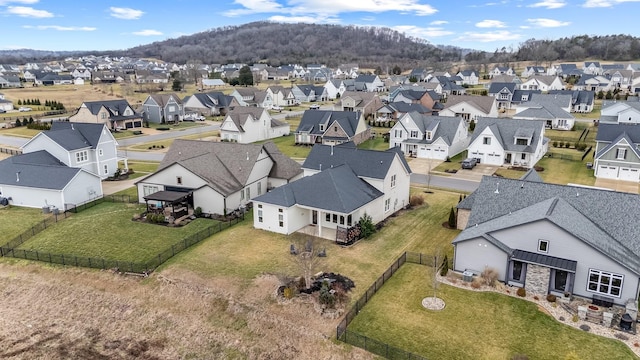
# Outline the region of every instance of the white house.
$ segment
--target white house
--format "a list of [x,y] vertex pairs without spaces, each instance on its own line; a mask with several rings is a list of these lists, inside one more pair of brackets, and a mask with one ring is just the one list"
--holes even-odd
[[460,117],[466,121],[475,120],[481,117],[498,117],[498,102],[496,98],[491,96],[454,95],[448,95],[446,103],[443,104],[444,108],[437,113],[441,116],[456,117]]
[[552,90],[564,90],[564,85],[560,77],[556,76],[541,75],[539,76],[533,76],[528,79],[518,86],[522,90],[539,90],[544,92]]
[[282,154],[271,141],[261,145],[253,144],[241,144],[230,142],[216,142],[176,139],[171,146],[159,166],[157,171],[137,182],[140,203],[147,203],[148,199],[158,198],[152,194],[163,192],[189,194],[190,204],[193,208],[201,207],[203,213],[212,214],[226,214],[244,206],[255,197],[264,194],[270,189],[300,178],[302,171],[299,164]]
[[100,177],[81,168],[69,167],[45,150],[40,150],[10,157],[0,161],[0,198],[10,199],[9,204],[26,207],[37,208],[57,208],[63,211],[73,205],[81,204],[102,197],[103,195]]
[[340,228],[346,229],[354,226],[365,213],[371,217],[374,223],[378,223],[409,204],[410,169],[400,152],[395,149],[384,151],[363,150],[347,145],[332,146],[319,144],[314,146],[303,166],[305,177],[283,186],[254,199],[254,227],[283,234],[289,234],[310,226],[318,237],[331,237]]
[[606,101],[602,103],[601,116],[599,120],[600,123],[609,123],[632,124],[640,124],[640,99],[637,97],[629,97],[627,101]]
[[113,175],[118,169],[118,160],[124,160],[126,169],[127,161],[123,158],[118,158],[117,151],[118,143],[104,124],[59,122],[53,122],[50,130],[38,133],[21,147],[23,154],[45,150],[68,167],[81,168],[104,179]]
[[470,140],[466,124],[461,117],[446,117],[425,115],[415,112],[411,112],[402,116],[396,123],[390,131],[389,144],[390,148],[398,147],[405,155],[421,158],[437,159],[444,160],[448,157],[452,157],[465,150],[468,145]]
[[572,94],[532,94],[530,101],[520,103],[516,107],[516,112],[513,116],[514,119],[533,120],[540,120],[545,121],[545,127],[560,130],[572,130],[575,123],[575,118],[570,112],[572,105]]
[[245,144],[274,138],[289,135],[290,131],[290,124],[272,118],[266,109],[259,107],[237,107],[228,112],[220,127],[220,136],[223,141],[233,141]]
[[480,118],[476,126],[468,148],[468,157],[476,158],[480,163],[500,166],[507,165],[531,168],[542,158],[548,149],[548,139],[544,137],[544,131],[545,125],[544,121],[534,120],[502,119],[494,118]]

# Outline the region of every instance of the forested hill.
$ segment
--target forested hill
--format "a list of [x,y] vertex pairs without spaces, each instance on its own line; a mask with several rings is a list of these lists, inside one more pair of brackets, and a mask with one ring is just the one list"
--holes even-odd
[[437,47],[423,40],[413,39],[391,29],[349,26],[306,24],[288,24],[268,22],[256,22],[237,26],[221,27],[204,32],[136,47],[125,51],[127,56],[157,58],[168,62],[185,63],[189,61],[196,61],[204,63],[256,63],[260,61],[267,61],[272,65],[295,63],[303,64],[316,63],[337,66],[343,63],[356,63],[363,67],[386,64],[415,65],[426,62],[457,61],[462,57],[461,49],[453,47]]

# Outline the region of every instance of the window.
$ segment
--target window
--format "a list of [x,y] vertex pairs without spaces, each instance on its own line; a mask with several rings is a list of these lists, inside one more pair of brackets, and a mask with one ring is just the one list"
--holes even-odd
[[549,242],[546,240],[539,240],[538,249],[539,252],[543,252],[546,253],[548,252]]
[[410,133],[410,137],[413,138],[418,138],[418,131],[414,130],[413,129]]
[[521,156],[521,160],[526,160],[526,153],[522,153]]
[[527,139],[517,138],[516,141],[516,145],[526,145],[524,146],[528,145],[528,141]]
[[512,266],[511,279],[516,281],[520,281],[523,279],[524,269],[525,267],[523,262],[517,261],[514,260]]
[[324,125],[322,124],[319,125],[319,130],[322,131],[324,131]]
[[326,217],[325,218],[326,222],[330,222],[331,220],[331,215],[330,213],[326,213]]
[[107,118],[107,114],[104,112],[103,112],[99,115],[101,115],[101,119],[105,119]]
[[98,152],[99,156],[103,156],[103,149],[99,149]]
[[76,162],[79,163],[85,162],[88,161],[88,155],[87,151],[80,151],[76,153]]
[[553,289],[556,291],[563,292],[566,290],[568,277],[569,277],[568,272],[563,270],[554,269],[552,270],[553,274],[553,279],[554,279],[552,283]]
[[486,145],[491,145],[491,138],[489,137],[483,137],[483,144]]
[[108,174],[109,170],[108,172],[108,165],[105,164],[103,168],[104,174]]
[[338,222],[338,219],[337,214],[333,214],[333,221],[331,222],[336,223]]
[[396,174],[395,174],[391,176],[391,188],[394,188],[396,185]]
[[430,131],[426,132],[426,138],[427,140],[431,140],[432,138],[432,133],[433,132]]
[[593,269],[589,269],[588,291],[594,292],[606,295],[610,295],[618,297],[622,296],[621,295],[621,289],[623,281],[623,275],[615,274]]
[[143,196],[147,196],[154,193],[158,191],[158,187],[156,186],[147,185],[143,185],[142,189],[143,191]]
[[250,187],[246,188],[246,196],[247,200],[250,200],[251,199],[250,192],[250,188],[248,188]]
[[398,138],[402,137],[402,130],[395,130],[394,133],[394,137]]
[[616,158],[619,159],[624,160],[626,157],[626,149],[624,148],[618,148],[617,151]]
[[345,221],[345,218],[342,214],[340,217],[340,225],[344,225]]
[[169,112],[174,112],[175,110],[175,106],[169,106],[168,108]]
[[390,210],[390,199],[386,199],[385,202],[384,208],[385,207],[384,211],[387,212]]
[[260,195],[262,194],[261,188],[261,184],[259,181],[257,184],[257,194]]
[[182,178],[181,176],[177,176],[176,179],[176,183],[179,185],[183,184],[182,183]]
[[338,127],[336,125],[334,128],[334,132],[337,132],[338,131]]
[[258,222],[262,223],[263,221],[263,211],[262,209],[258,209]]
[[281,212],[278,216],[279,222],[279,227],[284,227],[284,216]]
[[352,226],[352,215],[348,215],[347,218],[347,226]]

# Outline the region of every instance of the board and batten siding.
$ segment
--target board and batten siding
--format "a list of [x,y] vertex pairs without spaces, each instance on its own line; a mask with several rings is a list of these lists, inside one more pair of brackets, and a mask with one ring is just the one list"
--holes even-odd
[[[253,210],[254,226],[256,229],[260,229],[278,233],[288,235],[306,226],[311,223],[311,210],[299,207],[295,205],[287,208],[287,207],[263,203],[254,203]],[[279,227],[279,216],[283,215],[283,226]],[[260,222],[259,214],[260,210],[262,213],[262,222]],[[281,214],[278,209],[283,209]]]
[[506,274],[508,262],[508,255],[503,251],[485,239],[480,237],[460,242],[455,244],[454,261],[454,270],[460,272],[467,271],[473,271],[477,276],[487,268],[494,268],[498,273],[498,280],[504,282],[506,278]]
[[[504,150],[496,136],[493,133],[489,127],[486,127],[481,133],[468,147],[468,157],[480,158],[480,163],[494,165],[502,165],[504,162]],[[486,137],[490,138],[490,144],[484,144],[484,138]],[[489,154],[496,154],[499,156],[489,156]],[[513,139],[505,139],[505,141],[513,141]]]
[[612,298],[618,304],[624,305],[628,298],[637,298],[639,276],[601,252],[548,220],[541,220],[519,226],[501,230],[491,233],[494,237],[512,249],[518,249],[538,253],[538,243],[540,239],[548,241],[548,251],[545,255],[576,261],[577,265],[573,294],[587,298],[591,298],[595,293],[587,290],[587,286],[589,274],[589,269],[593,269],[624,275],[622,292],[620,297],[598,294]]

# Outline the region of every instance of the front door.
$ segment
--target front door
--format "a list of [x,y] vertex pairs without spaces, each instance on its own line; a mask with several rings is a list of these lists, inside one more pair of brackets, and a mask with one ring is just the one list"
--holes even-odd
[[508,153],[506,154],[505,163],[509,163],[509,165],[512,161],[512,154],[510,153]]
[[317,225],[318,219],[318,214],[316,210],[313,210],[312,213],[312,223],[313,225]]

